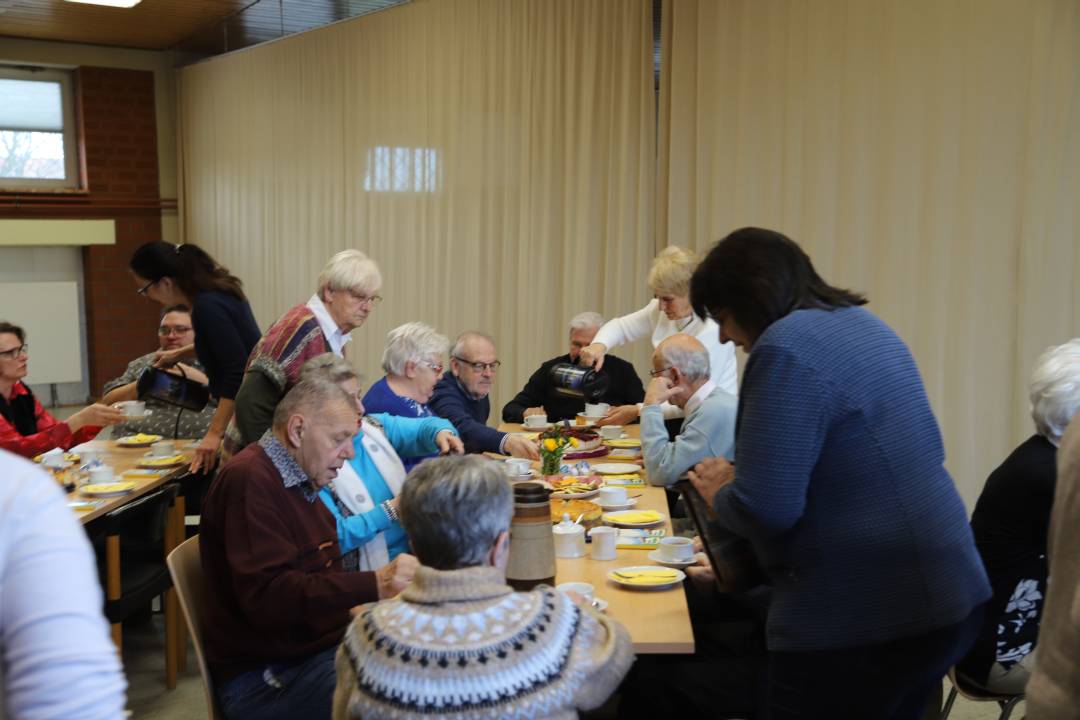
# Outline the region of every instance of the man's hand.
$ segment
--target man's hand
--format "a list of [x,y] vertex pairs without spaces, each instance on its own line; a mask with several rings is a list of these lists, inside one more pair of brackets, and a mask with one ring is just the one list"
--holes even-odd
[[582,366],[592,366],[595,371],[599,372],[603,366],[604,358],[608,348],[602,343],[593,343],[581,349],[579,356],[578,364]]
[[381,600],[389,599],[399,594],[411,581],[419,565],[418,560],[410,554],[404,553],[399,555],[391,562],[375,571],[379,598]]
[[539,453],[537,443],[525,439],[521,436],[510,434],[507,438],[503,448],[505,453],[512,456],[517,457],[527,458],[531,460],[539,460]]
[[613,425],[626,425],[631,423],[638,418],[639,412],[636,405],[624,405],[611,408],[603,417],[596,421],[596,426]]
[[705,554],[700,552],[695,555],[696,564],[689,566],[684,569],[685,573],[689,576],[695,587],[701,592],[706,593],[710,591],[714,584],[716,579],[715,573]]
[[711,505],[716,492],[725,485],[733,481],[735,477],[734,466],[723,457],[713,457],[704,459],[688,472],[688,476],[692,484],[706,501]]
[[435,441],[441,455],[450,455],[448,454],[460,455],[464,453],[464,446],[461,440],[456,434],[449,430],[442,430],[436,434]]
[[647,388],[643,403],[646,405],[660,405],[669,400],[670,398],[682,395],[685,391],[684,386],[672,386],[670,379],[663,376],[657,376],[652,379]]
[[526,417],[536,415],[546,415],[546,409],[542,406],[536,407],[528,408],[524,411],[523,416]]
[[208,432],[196,447],[194,451],[194,456],[188,469],[192,473],[200,472],[207,473],[217,464],[218,454],[222,440],[222,436],[212,432]]

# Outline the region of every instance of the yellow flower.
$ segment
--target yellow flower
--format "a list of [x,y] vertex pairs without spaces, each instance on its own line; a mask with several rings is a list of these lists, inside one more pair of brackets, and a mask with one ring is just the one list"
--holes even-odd
[[553,438],[549,438],[544,441],[544,447],[550,452],[554,452],[558,447],[556,442]]
[[570,442],[572,446],[577,447],[579,446],[579,440],[575,437],[570,437]]

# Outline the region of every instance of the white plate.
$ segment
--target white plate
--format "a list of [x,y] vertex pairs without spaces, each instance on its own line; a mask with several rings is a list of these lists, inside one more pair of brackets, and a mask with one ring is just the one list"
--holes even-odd
[[598,463],[592,465],[592,470],[598,473],[616,475],[641,473],[642,469],[640,465],[628,463]]
[[518,482],[531,480],[539,477],[539,472],[531,468],[529,473],[518,475],[512,475],[507,472],[507,476],[511,482]]
[[696,564],[696,557],[686,561],[667,560],[660,557],[660,552],[658,549],[650,552],[648,554],[649,559],[667,567],[679,569],[687,567]]
[[139,420],[144,419],[151,416],[152,412],[149,410],[144,410],[143,414],[126,414],[123,416],[125,421]]
[[593,490],[579,493],[566,493],[555,491],[551,492],[551,497],[557,499],[583,499],[596,496],[599,492],[599,486]]
[[667,589],[679,586],[686,577],[685,573],[677,569],[670,569],[674,575],[670,581],[653,584],[637,584],[629,582],[619,577],[616,573],[629,573],[655,571],[659,569],[655,566],[628,566],[614,569],[607,574],[608,579],[620,586],[630,589],[639,590],[654,590]]
[[625,503],[606,504],[599,502],[596,503],[603,511],[614,511],[630,509],[634,508],[637,504],[637,498],[628,498]]
[[661,516],[657,520],[643,523],[627,522],[619,519],[620,513],[631,512],[639,512],[641,511],[622,510],[618,511],[604,513],[601,518],[603,522],[620,527],[637,528],[641,528],[650,527],[662,524],[665,520],[664,513],[657,513]]
[[544,431],[549,429],[553,427],[553,423],[548,422],[543,424],[537,425],[528,425],[524,423],[521,424],[523,431]]

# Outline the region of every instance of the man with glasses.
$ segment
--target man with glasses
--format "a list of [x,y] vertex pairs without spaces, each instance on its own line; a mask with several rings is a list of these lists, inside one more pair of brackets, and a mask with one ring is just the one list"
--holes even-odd
[[490,394],[500,362],[497,357],[494,341],[490,336],[476,331],[467,331],[458,337],[451,351],[450,368],[451,374],[444,376],[436,386],[429,406],[437,414],[453,423],[468,453],[492,452],[537,460],[539,456],[537,445],[520,436],[502,432],[486,425],[490,412]]
[[[652,357],[652,379],[648,386],[640,415],[643,458],[649,481],[653,485],[670,486],[689,470],[706,458],[719,456],[734,461],[734,433],[738,399],[710,380],[710,359],[707,348],[693,336],[680,333],[668,337],[657,346]],[[665,401],[684,410],[685,418],[677,435],[670,441],[661,406]]]
[[[137,399],[137,381],[144,371],[153,365],[160,353],[193,345],[195,337],[189,308],[183,304],[166,307],[163,311],[158,328],[159,349],[131,361],[122,375],[106,383],[102,403],[109,404]],[[217,403],[211,400],[201,412],[184,411],[153,398],[146,400],[147,409],[151,412],[144,419],[125,422],[116,426],[113,431],[113,438],[141,433],[184,438],[202,438],[207,432]],[[203,368],[197,359],[189,363],[178,363],[166,371],[203,384],[208,382]]]

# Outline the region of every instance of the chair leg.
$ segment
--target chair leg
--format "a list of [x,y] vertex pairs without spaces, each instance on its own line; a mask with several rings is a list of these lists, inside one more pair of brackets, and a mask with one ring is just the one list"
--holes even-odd
[[[179,672],[187,672],[187,633],[186,622],[182,614],[177,609],[175,613],[176,621],[177,663]],[[186,540],[186,526],[185,522],[186,512],[185,498],[181,495],[176,498],[176,513],[173,550]],[[175,602],[175,591],[171,591],[173,595]]]
[[[106,539],[106,598],[110,601],[118,600],[121,596],[120,558],[120,543],[118,535],[108,535]],[[122,632],[120,623],[112,623],[111,628],[111,635],[118,653],[122,653]]]
[[1005,702],[1000,703],[1002,710],[999,720],[1009,720],[1012,712],[1015,708],[1025,697],[1024,695],[1019,695]]
[[177,600],[175,588],[169,588],[164,595],[164,606],[166,645],[165,651],[166,657],[166,685],[169,690],[175,689],[177,682],[178,650],[180,630],[179,629]]
[[950,692],[941,713],[940,720],[947,720],[958,693],[956,688],[954,686],[950,688]]

